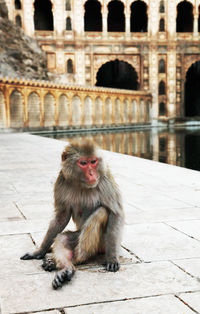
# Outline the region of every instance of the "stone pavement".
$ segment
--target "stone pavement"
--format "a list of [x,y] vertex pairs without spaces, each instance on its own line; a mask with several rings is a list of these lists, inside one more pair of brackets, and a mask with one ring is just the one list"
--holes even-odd
[[106,272],[101,264],[97,264],[95,260],[78,268],[74,280],[60,290],[54,291],[51,287],[51,281],[55,274],[43,272],[40,261],[35,260],[25,261],[20,260],[20,256],[26,252],[34,249],[35,245],[39,245],[46,230],[53,211],[53,185],[60,167],[60,155],[66,143],[51,139],[21,133],[19,134],[0,134],[0,246],[1,250],[0,261],[0,296],[1,314],[28,313],[64,314],[87,313],[118,313],[179,314],[200,313],[200,172],[185,169],[138,158],[103,151],[104,155],[111,168],[122,191],[126,216],[126,221],[121,252],[121,267],[119,272],[115,273]]

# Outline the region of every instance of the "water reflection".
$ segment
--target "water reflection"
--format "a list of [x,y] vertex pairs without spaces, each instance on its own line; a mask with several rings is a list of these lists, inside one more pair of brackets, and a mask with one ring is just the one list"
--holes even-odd
[[149,159],[170,164],[188,168],[196,170],[200,170],[200,128],[182,129],[162,130],[153,128],[155,129],[149,129],[130,131],[100,132],[69,134],[58,133],[43,135],[50,137],[66,141],[68,141],[74,138],[81,141],[84,139],[91,139],[100,147],[107,150],[135,156]]

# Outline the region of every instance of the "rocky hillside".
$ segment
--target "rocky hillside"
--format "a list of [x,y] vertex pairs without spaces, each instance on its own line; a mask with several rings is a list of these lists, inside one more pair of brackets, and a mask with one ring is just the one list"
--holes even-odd
[[24,33],[22,29],[8,20],[8,11],[6,6],[4,0],[0,0],[0,76],[17,77],[24,77],[30,79],[48,80],[46,56],[35,40],[29,37]]

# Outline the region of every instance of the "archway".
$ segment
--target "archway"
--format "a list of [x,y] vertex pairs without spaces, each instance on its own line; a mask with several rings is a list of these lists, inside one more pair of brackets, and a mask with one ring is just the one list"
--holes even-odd
[[53,22],[52,5],[50,0],[35,0],[34,5],[35,9],[34,16],[34,20],[35,30],[49,30],[49,31],[53,30]]
[[135,70],[129,63],[116,59],[116,60],[108,62],[102,65],[99,70],[97,74],[97,81],[96,86],[98,86],[123,89],[136,90],[138,89],[138,76]]
[[131,32],[147,32],[148,17],[147,16],[147,5],[143,1],[137,0],[131,4]]
[[200,116],[200,61],[196,61],[198,62],[193,63],[187,72],[186,76],[185,89],[185,105],[184,103],[185,109],[185,116],[191,117],[196,116]]
[[85,31],[92,31],[101,32],[102,30],[102,21],[101,6],[100,2],[96,0],[87,0],[85,4],[85,8],[84,23],[84,27]]
[[124,32],[125,30],[125,21],[124,8],[124,4],[120,1],[116,0],[112,0],[108,5],[108,32]]
[[177,32],[193,32],[193,6],[190,2],[184,1],[183,1],[179,3],[177,7],[177,17],[176,26]]

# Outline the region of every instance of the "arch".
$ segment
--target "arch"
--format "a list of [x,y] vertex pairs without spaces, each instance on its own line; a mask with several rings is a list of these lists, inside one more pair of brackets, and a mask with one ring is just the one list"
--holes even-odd
[[15,10],[21,10],[21,1],[19,0],[15,0],[15,4],[14,2],[15,6]]
[[179,32],[193,32],[193,25],[194,21],[193,12],[193,6],[190,2],[186,1],[182,1],[178,4],[177,8],[177,12],[176,27],[176,31]]
[[75,95],[76,96],[73,96],[71,105],[72,119],[72,125],[76,126],[81,125],[81,101],[79,96]]
[[114,88],[128,89],[133,90],[137,90],[139,85],[138,82],[138,76],[135,70],[129,63],[115,59],[114,61],[110,61],[102,65],[99,69],[96,76],[97,80],[96,86],[100,86]]
[[95,122],[97,125],[101,125],[102,123],[102,112],[103,102],[101,98],[99,97],[98,96],[95,100]]
[[105,104],[105,112],[104,123],[109,125],[112,124],[112,102],[109,96],[107,99],[106,97]]
[[165,63],[164,59],[160,59],[159,62],[159,73],[165,73],[166,72]]
[[70,11],[71,9],[71,0],[65,0],[65,9],[66,11]]
[[64,94],[63,94],[59,96],[58,103],[58,122],[59,126],[67,126],[68,122],[69,122],[68,115],[68,107],[69,101],[66,95]]
[[16,127],[23,127],[24,125],[24,114],[23,101],[22,94],[17,90],[15,90],[11,93],[10,98],[10,126],[15,128]]
[[5,102],[4,95],[2,91],[0,91],[0,128],[4,128],[6,125],[6,117]]
[[162,103],[159,103],[159,116],[165,116],[166,114],[166,104],[164,102],[160,102]]
[[166,90],[165,83],[164,81],[160,81],[159,86],[159,95],[165,95],[166,94]]
[[147,7],[146,3],[140,0],[137,0],[131,4],[131,32],[147,32],[148,22]]
[[185,101],[184,105],[185,111],[185,116],[191,117],[196,116],[200,116],[200,61],[197,61],[191,65],[186,74],[185,89]]
[[92,101],[91,97],[87,96],[86,97],[84,100],[84,124],[85,126],[90,125],[92,125]]
[[114,112],[115,118],[115,123],[121,123],[121,102],[119,98],[118,98],[116,99],[115,100],[115,108]]
[[21,16],[19,15],[17,15],[15,19],[16,23],[16,25],[19,25],[17,26],[22,27],[22,25]]
[[72,18],[68,17],[66,19],[66,30],[71,31],[72,29],[71,19]]
[[35,0],[34,5],[35,10],[34,13],[34,20],[35,30],[47,30],[52,31],[53,29],[53,22],[52,5],[50,0]]
[[67,73],[74,73],[73,64],[73,63],[72,59],[68,59],[67,62]]
[[159,30],[160,32],[164,32],[165,30],[165,22],[164,18],[161,18],[159,22]]
[[44,100],[44,126],[49,127],[54,126],[55,124],[55,101],[54,96],[50,93],[49,92],[45,95]]
[[84,22],[84,30],[87,31],[92,31],[101,32],[102,30],[102,20],[101,7],[101,3],[97,0],[87,0],[84,7],[85,7]]
[[164,0],[161,0],[159,6],[159,11],[160,13],[164,13],[165,11],[165,5]]
[[107,20],[108,26],[108,32],[124,32],[125,30],[125,18],[124,9],[124,5],[121,1],[117,0],[113,0],[109,2],[108,7],[108,22]]
[[40,126],[40,99],[37,93],[36,92],[32,92],[28,97],[28,113],[29,127],[36,127]]

